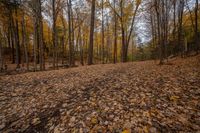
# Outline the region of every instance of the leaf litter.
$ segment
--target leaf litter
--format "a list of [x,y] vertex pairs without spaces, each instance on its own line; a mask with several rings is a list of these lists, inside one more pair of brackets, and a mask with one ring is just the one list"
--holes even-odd
[[48,132],[63,133],[75,132],[79,133],[96,132],[100,133],[109,132],[125,133],[138,132],[150,133],[161,132],[196,132],[200,131],[200,67],[199,56],[173,61],[173,65],[168,65],[158,66],[152,61],[138,62],[134,63],[99,65],[81,67],[64,70],[51,71],[45,72],[29,73],[7,76],[2,76],[0,80],[0,132]]

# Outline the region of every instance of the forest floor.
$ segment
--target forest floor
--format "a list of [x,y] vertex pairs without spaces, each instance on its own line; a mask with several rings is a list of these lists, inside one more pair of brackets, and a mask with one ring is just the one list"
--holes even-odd
[[69,133],[73,132],[78,133],[97,132],[101,133],[118,132],[122,132],[126,133],[133,132],[149,132],[153,133],[160,132],[196,132],[200,131],[200,56],[196,56],[183,59],[177,59],[171,62],[167,65],[160,66],[151,61],[140,62],[120,64],[97,65],[80,67],[70,69],[32,73],[27,73],[16,75],[9,75],[0,77],[0,132],[29,132],[33,133],[52,132],[58,133],[63,132]]

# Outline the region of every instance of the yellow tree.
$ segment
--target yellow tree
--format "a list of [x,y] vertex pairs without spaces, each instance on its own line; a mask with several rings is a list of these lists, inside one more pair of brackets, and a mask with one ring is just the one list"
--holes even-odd
[[[121,0],[117,2],[119,6],[117,7],[113,7],[112,3],[108,0],[107,1],[107,2],[111,8],[118,18],[120,23],[122,40],[121,57],[121,61],[123,62],[127,62],[128,60],[128,49],[132,34],[134,27],[135,18],[138,11],[139,7],[141,3],[141,0],[126,1],[122,0]],[[116,3],[116,2],[117,1],[113,2]],[[129,11],[132,10],[132,12]]]

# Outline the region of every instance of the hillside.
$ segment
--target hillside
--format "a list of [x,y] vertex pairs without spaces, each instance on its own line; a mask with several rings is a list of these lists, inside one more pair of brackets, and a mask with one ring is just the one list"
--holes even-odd
[[200,131],[200,56],[178,59],[172,61],[167,65],[159,66],[152,61],[138,62],[133,63],[97,65],[74,68],[70,69],[31,73],[4,76],[0,76],[0,132],[29,132],[33,133],[40,132],[56,132],[54,133],[64,132],[68,133],[73,132],[81,133],[90,132],[142,132],[193,132]]

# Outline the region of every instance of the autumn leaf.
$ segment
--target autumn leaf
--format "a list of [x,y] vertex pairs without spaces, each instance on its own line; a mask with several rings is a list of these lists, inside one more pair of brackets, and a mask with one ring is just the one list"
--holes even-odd
[[136,5],[139,6],[141,4],[142,0],[136,0]]
[[97,124],[98,122],[97,118],[95,117],[94,116],[91,120],[92,124]]
[[148,133],[148,127],[146,125],[143,129],[144,133]]
[[131,130],[129,129],[127,129],[122,132],[123,133],[131,133]]
[[170,101],[176,102],[180,97],[178,96],[171,96],[170,99]]

